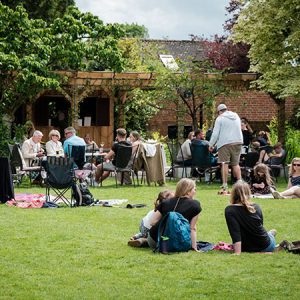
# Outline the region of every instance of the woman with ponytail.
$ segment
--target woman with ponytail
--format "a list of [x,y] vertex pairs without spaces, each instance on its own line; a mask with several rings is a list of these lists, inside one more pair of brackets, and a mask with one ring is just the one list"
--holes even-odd
[[232,188],[230,203],[225,210],[225,216],[229,232],[231,236],[234,250],[234,253],[238,255],[242,252],[273,252],[276,244],[275,241],[276,230],[272,230],[267,232],[263,226],[263,216],[260,207],[256,204],[250,201],[251,192],[248,183],[239,180]]

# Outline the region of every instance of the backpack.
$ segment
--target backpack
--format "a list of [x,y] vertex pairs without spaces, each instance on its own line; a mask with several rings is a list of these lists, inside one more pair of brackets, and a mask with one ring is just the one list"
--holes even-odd
[[179,198],[173,211],[166,214],[161,221],[159,225],[158,232],[158,237],[157,250],[160,252],[165,254],[171,252],[186,252],[190,250],[192,245],[190,235],[190,226],[189,221],[185,218],[180,213],[175,211],[180,198]]
[[94,202],[94,198],[92,194],[89,190],[87,184],[84,182],[78,184],[74,183],[72,186],[72,198],[75,199],[76,203],[75,205],[78,206],[86,206],[90,205]]

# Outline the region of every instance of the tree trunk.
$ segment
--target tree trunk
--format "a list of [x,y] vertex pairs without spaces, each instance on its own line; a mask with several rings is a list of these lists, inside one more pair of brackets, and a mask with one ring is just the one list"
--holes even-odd
[[281,142],[284,146],[285,142],[285,99],[278,99],[275,95],[271,94],[270,95],[271,97],[277,105],[277,113],[278,127],[277,129],[278,141]]

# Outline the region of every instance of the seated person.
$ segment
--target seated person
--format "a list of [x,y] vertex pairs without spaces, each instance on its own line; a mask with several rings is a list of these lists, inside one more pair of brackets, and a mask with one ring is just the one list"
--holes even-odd
[[272,192],[274,198],[299,198],[300,196],[300,158],[295,157],[292,161],[290,166],[289,175],[289,179],[287,189],[286,191],[280,193],[276,191]]
[[86,144],[86,151],[90,151],[90,152],[94,150],[99,149],[99,148],[95,141],[91,140],[93,139],[91,138],[89,133],[85,134],[84,138],[83,138]]
[[[203,131],[200,129],[199,129],[195,131],[195,137],[192,141],[191,143],[193,144],[202,145],[209,147],[209,143],[205,138]],[[211,162],[212,167],[217,165],[217,158],[210,152],[209,151],[209,155]]]
[[282,144],[279,142],[273,146],[273,152],[268,152],[267,150],[263,149],[260,151],[260,156],[258,162],[260,163],[262,162],[266,164],[279,165],[282,163],[283,158],[284,158],[286,153],[284,149],[282,148]]
[[33,133],[32,137],[28,139],[23,142],[21,150],[26,166],[29,167],[33,164],[39,164],[40,158],[41,158],[45,155],[40,143],[43,136],[43,134],[41,131],[35,130]]
[[147,238],[149,233],[150,228],[151,230],[150,220],[153,215],[157,209],[157,206],[165,200],[174,197],[174,193],[172,191],[166,190],[159,193],[157,198],[154,203],[154,209],[148,212],[146,216],[142,219],[140,226],[140,232],[136,234],[128,241],[128,245],[134,247],[148,246]]
[[225,216],[228,229],[233,242],[234,253],[238,255],[242,252],[273,252],[275,248],[276,244],[274,236],[276,235],[276,230],[272,230],[267,232],[263,226],[263,216],[260,207],[256,204],[250,201],[251,194],[249,186],[246,182],[239,181],[233,185],[231,194],[230,203],[225,209]]
[[252,140],[252,137],[253,131],[246,118],[241,118],[241,126],[243,137],[243,145],[244,153],[247,153],[249,149],[249,146]]
[[264,164],[260,163],[254,167],[253,174],[251,174],[251,182],[250,186],[251,192],[254,195],[261,195],[270,194],[272,189],[275,189],[274,186],[273,182],[271,178],[268,166]]
[[194,133],[192,130],[188,135],[188,137],[185,142],[181,145],[181,149],[179,149],[176,159],[176,161],[177,163],[184,162],[185,167],[186,166],[190,166],[192,163],[192,158],[190,144],[194,137]]
[[64,154],[64,151],[62,145],[62,144],[60,141],[60,134],[58,130],[51,130],[49,134],[49,140],[46,144],[46,152],[47,156],[55,156],[57,157],[62,156],[63,158]]
[[118,129],[117,130],[117,136],[116,138],[117,142],[116,142],[112,145],[112,149],[105,155],[104,159],[105,163],[97,165],[96,173],[95,174],[95,179],[96,183],[99,183],[106,179],[109,175],[111,171],[115,170],[115,162],[114,158],[117,154],[120,144],[122,145],[131,146],[131,143],[126,140],[126,135],[127,133],[125,129],[121,128],[120,128]]
[[141,142],[141,137],[139,133],[136,131],[131,131],[129,137],[129,141],[131,142],[132,148],[132,153],[135,154],[135,152],[136,152],[139,145],[142,141]]
[[85,146],[86,144],[84,140],[76,135],[76,130],[72,127],[66,127],[64,131],[65,138],[66,138],[63,145],[64,152],[66,156],[70,156],[69,150],[69,146]]

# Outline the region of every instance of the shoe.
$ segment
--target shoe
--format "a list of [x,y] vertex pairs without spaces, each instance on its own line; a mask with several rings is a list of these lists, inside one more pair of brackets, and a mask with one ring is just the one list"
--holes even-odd
[[278,191],[273,191],[272,194],[275,199],[285,199],[285,197],[281,195]]
[[230,191],[227,190],[227,188],[223,188],[223,187],[218,191],[218,195],[230,195]]
[[268,232],[271,234],[275,237],[277,233],[277,230],[276,229],[272,229]]
[[146,238],[138,238],[140,239],[133,240],[129,240],[128,242],[128,246],[135,247],[148,247],[148,243]]

